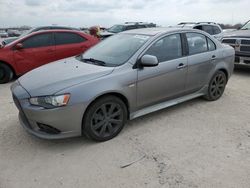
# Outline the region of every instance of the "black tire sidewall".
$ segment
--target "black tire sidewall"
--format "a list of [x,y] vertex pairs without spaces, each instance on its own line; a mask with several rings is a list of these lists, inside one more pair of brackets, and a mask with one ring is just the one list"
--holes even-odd
[[4,70],[4,74],[5,74],[3,78],[1,79],[0,77],[0,84],[8,83],[8,82],[12,80],[13,76],[13,72],[9,66],[0,62],[0,68]]
[[[85,114],[83,120],[82,129],[84,134],[88,137],[96,141],[98,141],[100,142],[109,140],[115,137],[120,133],[124,126],[126,122],[127,118],[127,110],[126,106],[122,100],[115,96],[106,96],[99,99],[98,99],[90,105]],[[113,134],[107,137],[102,138],[97,136],[96,135],[92,130],[91,125],[91,119],[93,114],[103,103],[113,102],[117,103],[121,106],[123,113],[123,122],[121,127]]]

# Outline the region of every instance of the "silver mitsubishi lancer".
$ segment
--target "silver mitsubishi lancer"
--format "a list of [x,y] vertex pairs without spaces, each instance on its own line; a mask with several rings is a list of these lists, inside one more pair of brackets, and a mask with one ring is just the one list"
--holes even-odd
[[234,68],[234,49],[227,45],[222,44],[207,33],[198,30],[174,28],[150,28],[146,29],[132,30],[115,35],[103,41],[83,54],[78,56],[65,59],[43,66],[32,71],[19,78],[11,87],[14,101],[19,111],[20,124],[30,133],[41,138],[50,139],[56,139],[80,136],[84,134],[97,141],[106,141],[118,135],[123,128],[126,121],[189,100],[202,96],[209,101],[215,101],[221,97]]

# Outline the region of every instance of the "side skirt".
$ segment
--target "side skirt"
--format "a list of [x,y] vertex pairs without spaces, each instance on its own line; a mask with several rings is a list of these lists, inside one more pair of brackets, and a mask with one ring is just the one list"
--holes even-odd
[[144,108],[140,110],[134,112],[130,114],[130,120],[134,119],[141,116],[151,113],[156,111],[161,110],[168,107],[176,105],[183,102],[188,101],[192,99],[197,98],[204,95],[205,91],[204,93],[206,87],[203,88],[197,92],[175,99],[167,101],[157,104],[147,107]]

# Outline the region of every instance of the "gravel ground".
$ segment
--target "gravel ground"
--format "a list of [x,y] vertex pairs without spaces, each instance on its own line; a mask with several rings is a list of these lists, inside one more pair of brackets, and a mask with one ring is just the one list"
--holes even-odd
[[[12,101],[9,89],[10,84],[0,85],[0,188],[55,188],[59,187],[90,188],[148,187],[153,188],[163,187],[178,188],[214,187],[223,188],[249,188],[250,184],[250,89],[249,85],[250,77],[250,70],[236,70],[230,81],[223,97],[215,102],[208,102],[201,99],[197,99],[139,118],[128,123],[126,127],[118,137],[105,143],[96,143],[84,138],[76,138],[64,140],[52,141],[38,139],[26,133],[18,123],[17,110]],[[120,168],[135,161],[135,163],[125,168]]]

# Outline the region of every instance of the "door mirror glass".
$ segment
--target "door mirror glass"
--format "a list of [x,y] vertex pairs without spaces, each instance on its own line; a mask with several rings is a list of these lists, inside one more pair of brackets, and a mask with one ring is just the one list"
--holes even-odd
[[156,56],[150,55],[144,55],[141,59],[141,65],[144,67],[151,67],[158,66],[159,62]]
[[19,44],[16,44],[15,48],[18,50],[24,49],[23,48],[23,44],[21,43],[17,43]]

